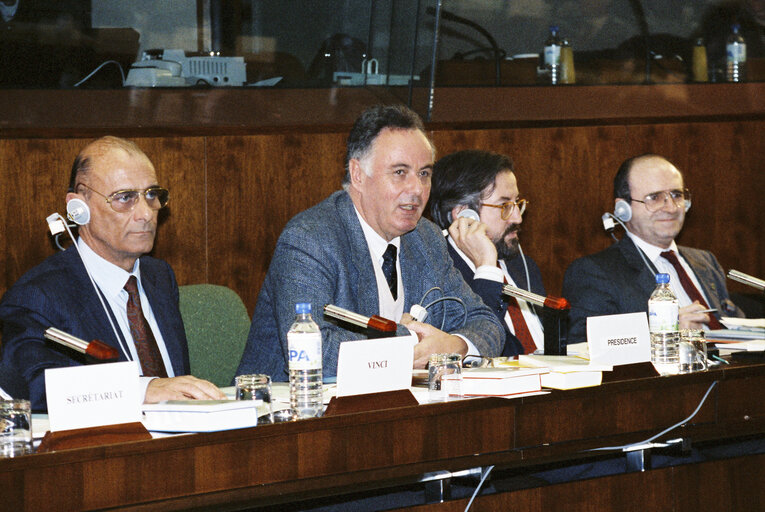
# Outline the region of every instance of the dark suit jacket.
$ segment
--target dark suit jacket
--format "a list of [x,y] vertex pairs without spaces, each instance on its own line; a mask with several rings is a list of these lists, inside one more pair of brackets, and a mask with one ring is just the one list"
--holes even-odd
[[[126,360],[78,254],[71,246],[66,251],[57,253],[23,275],[6,293],[0,302],[0,320],[3,326],[2,358],[27,380],[33,410],[42,411],[47,409],[43,373],[46,368],[65,367],[89,363],[84,355],[44,339],[44,331],[51,326],[88,341],[98,339],[118,349],[122,361]],[[190,373],[186,338],[178,304],[178,288],[173,271],[166,262],[145,255],[140,258],[141,283],[149,300],[167,349],[176,376]]]
[[[464,260],[454,249],[451,244],[447,243],[449,252],[454,262],[455,267],[462,273],[464,279],[494,313],[504,328],[505,334],[505,344],[500,355],[511,357],[523,353],[522,343],[510,331],[505,320],[505,315],[507,311],[507,301],[508,297],[502,294],[503,283],[485,279],[474,279],[474,272]],[[505,260],[508,272],[517,286],[525,290],[529,289],[527,283],[525,270],[522,259],[519,255],[509,260]],[[536,263],[531,258],[526,257],[531,285],[531,291],[540,295],[547,295],[543,285],[541,273]],[[539,308],[534,307],[535,312],[540,315]]]
[[[594,316],[647,311],[647,302],[655,287],[655,278],[641,258],[637,248],[628,236],[624,236],[621,240],[603,251],[577,259],[566,270],[563,283],[563,295],[571,304],[568,342],[586,341],[586,317]],[[738,307],[730,300],[725,283],[725,274],[714,256],[708,251],[679,246],[678,250],[689,264],[702,287],[704,295],[709,298],[711,308],[718,308],[717,316],[744,316]]]
[[[287,379],[287,332],[295,317],[295,303],[309,301],[312,305],[312,316],[321,329],[323,341],[323,372],[325,376],[335,376],[340,342],[367,338],[368,333],[351,331],[344,326],[324,319],[322,308],[328,303],[367,316],[378,314],[379,306],[375,274],[367,243],[350,197],[346,191],[338,191],[317,205],[299,214],[288,223],[280,236],[267,274],[259,295],[248,340],[237,373],[266,373],[279,382]],[[464,301],[468,313],[455,301],[442,301],[429,308],[427,322],[439,328],[444,318],[444,331],[461,335],[470,340],[483,355],[499,356],[504,339],[502,328],[496,318],[464,281],[452,264],[440,229],[427,219],[421,219],[414,230],[402,235],[399,260],[404,291],[404,310],[409,311],[432,287],[440,287],[444,296],[457,296]],[[409,332],[403,326],[399,326],[399,335]]]

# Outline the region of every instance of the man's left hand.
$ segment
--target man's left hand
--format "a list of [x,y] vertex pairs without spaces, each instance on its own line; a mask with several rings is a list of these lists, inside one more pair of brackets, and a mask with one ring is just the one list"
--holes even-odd
[[226,399],[225,394],[216,386],[208,381],[197,378],[190,375],[170,378],[162,378],[152,379],[149,383],[146,392],[145,399],[145,403],[155,403],[160,401],[173,400],[204,399],[202,400],[222,400]]
[[461,338],[438,329],[431,325],[413,320],[404,323],[402,318],[402,324],[412,331],[416,333],[420,341],[414,348],[414,368],[426,368],[430,355],[434,353],[458,353],[464,357],[467,353],[468,348],[466,342]]

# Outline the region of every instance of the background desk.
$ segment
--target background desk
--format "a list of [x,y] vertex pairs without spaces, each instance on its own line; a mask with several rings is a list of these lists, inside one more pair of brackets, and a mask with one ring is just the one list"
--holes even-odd
[[[598,387],[511,400],[488,398],[338,416],[231,431],[176,437],[26,456],[16,459],[0,459],[0,493],[4,510],[87,510],[105,508],[172,510],[193,508],[236,509],[415,482],[421,474],[439,470],[459,470],[478,466],[521,467],[585,458],[584,450],[642,440],[685,418],[693,411],[713,381],[719,382],[691,424],[668,434],[668,438],[689,437],[695,442],[765,434],[765,364],[726,367],[703,373],[671,377],[649,377],[605,383]],[[703,488],[718,499],[733,499],[725,483],[733,481],[750,495],[734,499],[757,499],[765,503],[763,456],[706,465],[685,466],[685,481],[674,468],[520,491],[529,505],[524,510],[543,510],[546,496],[558,496],[564,488],[568,510],[587,509],[596,495],[598,510],[619,509],[635,504],[637,510],[664,508],[684,493],[695,496],[697,512]],[[475,510],[490,510],[499,505],[488,500],[508,499],[506,494],[486,497]],[[714,474],[699,482],[706,466]],[[446,511],[459,508],[458,504],[446,503]]]

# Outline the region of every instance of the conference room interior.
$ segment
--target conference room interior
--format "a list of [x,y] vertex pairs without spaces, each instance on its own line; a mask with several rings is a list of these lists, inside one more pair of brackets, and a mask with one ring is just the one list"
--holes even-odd
[[[465,148],[507,153],[514,160],[522,195],[529,201],[521,233],[523,250],[539,264],[548,293],[559,296],[566,267],[576,258],[607,248],[613,241],[601,224],[602,213],[613,211],[612,184],[617,167],[626,157],[648,152],[665,156],[681,170],[694,201],[677,244],[711,250],[723,268],[765,278],[764,238],[765,67],[761,26],[755,27],[745,82],[728,83],[712,56],[734,17],[747,12],[746,2],[663,2],[615,0],[586,3],[527,0],[522,2],[438,1],[330,2],[320,7],[312,2],[173,2],[171,6],[147,0],[130,9],[115,1],[19,2],[18,18],[0,22],[0,173],[3,185],[1,240],[4,267],[1,294],[23,274],[57,250],[44,219],[53,212],[63,213],[72,160],[88,141],[107,134],[133,139],[154,163],[161,184],[170,190],[170,204],[162,210],[153,255],[170,263],[181,286],[208,283],[234,289],[251,316],[279,235],[289,219],[341,188],[346,135],[359,112],[374,104],[406,104],[422,116],[438,157]],[[706,446],[763,437],[765,364],[754,364],[670,379],[626,372],[595,390],[555,391],[547,398],[434,405],[378,411],[252,429],[250,434],[220,433],[150,441],[111,447],[87,447],[0,461],[0,485],[19,508],[49,508],[56,491],[51,483],[31,483],[66,466],[71,490],[60,493],[60,510],[141,507],[160,509],[286,507],[285,502],[311,503],[313,499],[412,485],[419,475],[442,469],[454,471],[495,464],[513,477],[472,508],[481,511],[523,502],[529,510],[556,509],[571,495],[571,510],[589,510],[592,493],[607,486],[603,509],[619,510],[627,496],[646,507],[662,506],[669,495],[678,510],[742,509],[765,500],[764,491],[745,484],[762,481],[762,455],[588,479],[576,483],[536,486],[526,472],[575,463],[581,450],[616,440],[637,440],[683,418],[713,381],[721,382],[688,434]],[[273,86],[220,87],[198,83],[185,87],[123,87],[118,67],[110,63],[80,85],[73,86],[104,61],[117,61],[125,75],[144,50],[181,47],[187,54],[205,55],[214,47],[247,63],[247,84],[282,76]],[[538,56],[554,23],[575,49],[576,83],[551,85]],[[765,317],[762,293],[728,279],[733,298],[751,317]],[[691,67],[693,45],[700,36],[710,43],[708,82],[694,82]],[[163,483],[154,489],[130,470],[178,471],[192,483]],[[107,479],[126,478],[135,489],[117,491],[84,483],[102,468],[109,468]],[[699,490],[699,477],[720,478],[722,493],[707,503],[687,498]],[[456,425],[475,439],[448,453],[462,439],[438,422]],[[339,84],[333,72],[358,73],[359,85]],[[423,439],[419,444],[388,432],[409,427]],[[394,455],[375,454],[374,436],[393,446]],[[382,78],[363,72],[362,60],[375,58]],[[467,500],[461,495],[440,505],[463,510]],[[249,479],[223,467],[224,463],[242,467]]]

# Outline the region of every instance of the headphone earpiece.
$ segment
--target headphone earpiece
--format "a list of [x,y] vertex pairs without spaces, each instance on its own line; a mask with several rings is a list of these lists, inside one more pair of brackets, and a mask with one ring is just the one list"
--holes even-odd
[[631,219],[632,215],[632,210],[630,205],[626,200],[620,199],[615,202],[614,212],[614,216],[618,219],[623,222],[627,222]]
[[67,218],[80,226],[88,224],[90,220],[90,211],[88,206],[83,200],[76,198],[68,201],[66,206]]

